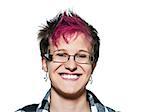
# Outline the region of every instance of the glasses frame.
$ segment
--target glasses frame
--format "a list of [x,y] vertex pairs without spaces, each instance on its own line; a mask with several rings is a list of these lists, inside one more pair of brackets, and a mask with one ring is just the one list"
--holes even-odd
[[[82,51],[88,53],[89,55],[89,63],[81,63],[77,61],[76,62],[76,57],[80,51],[73,55],[69,55],[67,52],[68,59],[65,61],[60,62],[58,61],[53,61],[53,58],[54,54],[50,54],[50,51],[48,51],[45,55],[44,53],[44,57],[49,61],[52,61],[56,63],[64,63],[68,62],[71,56],[73,56],[74,61],[79,64],[92,64],[94,61],[94,55],[90,55],[92,54],[86,51]],[[59,51],[57,50],[53,52]]]

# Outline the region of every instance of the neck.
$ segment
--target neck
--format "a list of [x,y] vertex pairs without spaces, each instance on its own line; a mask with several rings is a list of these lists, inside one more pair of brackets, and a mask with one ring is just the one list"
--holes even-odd
[[75,99],[71,99],[65,98],[61,96],[52,88],[51,89],[51,99],[50,108],[50,112],[90,112],[90,108],[89,103],[87,100],[86,95],[86,89],[80,97]]

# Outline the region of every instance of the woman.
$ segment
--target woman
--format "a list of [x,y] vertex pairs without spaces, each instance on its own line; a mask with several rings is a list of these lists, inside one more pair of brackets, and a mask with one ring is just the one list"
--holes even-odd
[[38,37],[40,40],[40,48],[42,60],[42,68],[48,75],[51,82],[51,87],[44,98],[42,102],[38,104],[29,105],[23,108],[18,110],[17,112],[115,112],[114,110],[107,107],[102,104],[96,97],[93,93],[86,89],[86,86],[90,78],[98,60],[99,54],[99,38],[97,35],[97,31],[90,25],[78,16],[72,12],[68,13],[65,12],[58,15],[53,19],[49,21],[47,21],[47,25],[42,28],[39,33]]

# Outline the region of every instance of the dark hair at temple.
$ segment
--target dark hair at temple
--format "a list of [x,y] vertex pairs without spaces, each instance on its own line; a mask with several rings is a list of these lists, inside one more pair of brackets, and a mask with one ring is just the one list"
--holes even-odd
[[72,12],[67,13],[65,12],[58,14],[57,16],[49,21],[47,21],[47,25],[43,26],[41,30],[40,30],[38,35],[38,39],[40,39],[40,48],[42,59],[44,56],[44,54],[46,54],[48,50],[48,46],[50,46],[50,44],[49,40],[52,39],[52,42],[57,46],[58,41],[61,35],[62,35],[64,39],[68,44],[68,42],[65,35],[72,34],[76,32],[80,32],[84,34],[91,42],[92,48],[93,48],[92,50],[94,57],[94,63],[96,63],[98,59],[99,55],[99,51],[100,41],[99,37],[98,37],[96,29],[91,25],[90,25],[85,21],[82,19],[76,14]]

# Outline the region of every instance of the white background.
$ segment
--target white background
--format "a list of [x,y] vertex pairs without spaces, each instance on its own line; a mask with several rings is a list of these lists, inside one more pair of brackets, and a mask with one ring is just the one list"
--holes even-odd
[[89,89],[95,93],[102,103],[122,112],[150,112],[149,105],[150,107],[150,77],[149,79],[150,71],[150,5],[149,0],[78,0],[23,0],[1,0],[0,3],[0,91],[0,112],[12,112],[17,109],[28,104],[35,103],[39,103],[42,99],[49,87],[49,82],[45,82],[44,79],[45,73],[41,69],[41,61],[37,38],[38,31],[42,25],[46,23],[46,21],[54,17],[59,11],[70,8],[98,30],[101,39],[100,58],[97,66],[93,75],[93,84],[88,86]]

